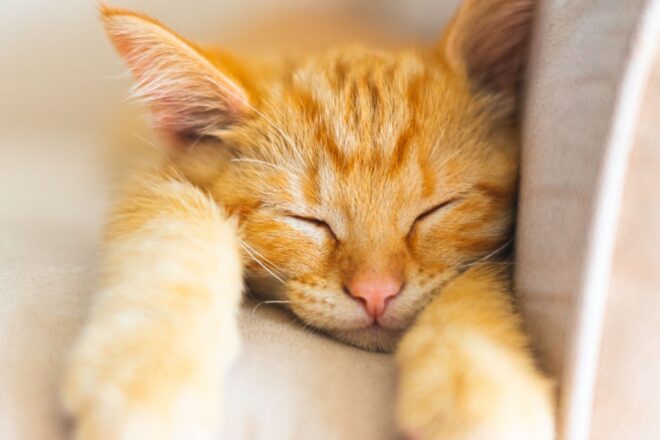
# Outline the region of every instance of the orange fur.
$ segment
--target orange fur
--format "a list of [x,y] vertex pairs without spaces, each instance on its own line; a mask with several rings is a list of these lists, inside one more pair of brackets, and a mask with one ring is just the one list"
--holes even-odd
[[[138,79],[136,93],[152,106],[157,122],[179,145],[159,172],[134,182],[131,190],[120,201],[107,229],[105,268],[99,300],[74,355],[65,386],[65,406],[78,419],[78,438],[171,438],[195,426],[201,434],[212,432],[213,421],[208,410],[180,416],[182,394],[197,408],[217,406],[217,397],[209,396],[212,371],[230,362],[236,349],[234,316],[243,273],[252,289],[268,299],[283,300],[302,321],[344,341],[368,349],[391,351],[408,328],[397,355],[401,368],[400,422],[404,430],[424,438],[461,439],[552,439],[551,389],[535,368],[503,274],[483,267],[480,261],[510,242],[516,193],[518,140],[514,114],[532,2],[521,0],[468,0],[437,48],[381,50],[355,46],[270,63],[239,59],[216,50],[197,47],[146,16],[102,6],[103,25]],[[344,292],[347,281],[356,273],[396,271],[406,283],[374,326],[357,300]]]

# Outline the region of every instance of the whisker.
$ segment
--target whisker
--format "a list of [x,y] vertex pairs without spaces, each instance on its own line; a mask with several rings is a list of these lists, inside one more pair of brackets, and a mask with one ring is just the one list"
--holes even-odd
[[512,238],[505,243],[489,253],[473,262],[469,263],[461,268],[463,270],[470,268],[489,259],[498,254],[512,244],[514,239]]
[[290,174],[290,170],[285,169],[285,168],[275,164],[265,161],[257,159],[249,158],[235,158],[230,160],[232,161],[230,162],[243,162],[254,163],[271,167],[279,170],[284,172],[288,174]]
[[255,306],[252,311],[253,315],[257,310],[261,305],[278,304],[287,304],[291,303],[291,301],[285,300],[264,300],[266,301],[262,301],[255,305]]
[[135,132],[131,134],[137,139],[141,141],[148,146],[152,147],[152,148],[158,152],[161,156],[166,157],[166,155],[163,150],[163,149],[158,146],[144,137]]
[[251,246],[244,241],[243,240],[243,245],[246,246],[253,252],[258,256],[260,257],[271,266],[281,274],[283,274],[283,270],[270,260]]
[[507,266],[511,266],[515,265],[515,263],[511,261],[492,261],[487,264],[492,265],[496,265]]
[[277,275],[253,254],[250,251],[244,244],[242,241],[238,241],[241,246],[252,259],[276,279],[282,283],[284,284],[284,280]]

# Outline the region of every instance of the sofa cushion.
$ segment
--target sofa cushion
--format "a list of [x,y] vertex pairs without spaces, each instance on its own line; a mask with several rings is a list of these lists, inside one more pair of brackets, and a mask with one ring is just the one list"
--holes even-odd
[[[639,295],[647,296],[660,288],[658,284],[641,285],[644,278],[635,279],[640,273],[628,272],[620,258],[625,247],[629,259],[650,264],[653,260],[631,241],[621,241],[631,223],[625,212],[636,203],[622,191],[627,180],[628,192],[643,170],[630,160],[642,127],[639,118],[644,96],[650,93],[649,79],[659,35],[660,19],[658,1],[580,0],[571,1],[549,0],[541,3],[529,75],[522,161],[516,280],[529,326],[541,346],[545,363],[561,385],[559,437],[568,440],[586,439],[591,431],[594,395],[598,396],[595,439],[620,438],[614,432],[626,432],[625,438],[656,438],[648,431],[650,425],[639,420],[638,415],[648,413],[648,393],[638,403],[638,411],[612,398],[600,400],[623,374],[650,378],[651,370],[625,361],[614,362],[611,350],[622,342],[612,331],[624,320],[648,315],[643,306],[652,304],[630,299],[625,319],[623,310],[612,306],[608,301],[621,301],[621,276],[640,289]],[[609,430],[600,413],[615,414],[620,411],[632,414],[618,431]],[[655,211],[646,209],[635,214],[651,220]],[[640,326],[638,332],[626,333],[643,339],[648,329]],[[655,140],[660,134],[647,123],[645,130],[654,130]]]
[[[57,400],[57,389],[66,355],[82,325],[94,291],[95,269],[99,230],[108,200],[99,149],[89,148],[100,141],[82,133],[67,134],[43,133],[38,139],[22,136],[0,138],[3,160],[0,164],[0,205],[14,207],[0,215],[0,356],[0,439],[64,439],[65,427]],[[394,427],[394,363],[391,355],[368,352],[344,345],[304,328],[290,315],[272,305],[262,305],[246,300],[240,315],[243,348],[239,360],[228,376],[224,439],[280,439],[303,438],[333,439],[366,438],[382,439],[396,438]],[[58,155],[48,154],[51,149],[57,149]]]

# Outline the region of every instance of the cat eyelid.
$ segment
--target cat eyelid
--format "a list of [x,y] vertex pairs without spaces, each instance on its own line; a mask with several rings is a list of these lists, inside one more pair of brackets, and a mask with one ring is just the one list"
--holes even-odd
[[331,226],[325,221],[317,218],[294,214],[288,213],[287,217],[316,226],[316,227],[325,229],[332,237],[336,242],[339,242],[338,238]]
[[429,217],[439,211],[452,205],[461,200],[461,197],[452,197],[440,203],[435,205],[429,209],[423,212],[415,218],[412,226],[425,219]]

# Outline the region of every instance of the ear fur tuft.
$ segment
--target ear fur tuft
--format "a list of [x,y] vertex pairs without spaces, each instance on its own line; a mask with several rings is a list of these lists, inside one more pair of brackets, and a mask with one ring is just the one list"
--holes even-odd
[[157,126],[176,135],[191,137],[204,136],[238,120],[247,113],[250,106],[247,91],[229,71],[213,64],[201,49],[147,15],[99,4],[99,9],[104,27],[110,39],[135,76],[136,83],[133,89],[134,95],[151,106]]

